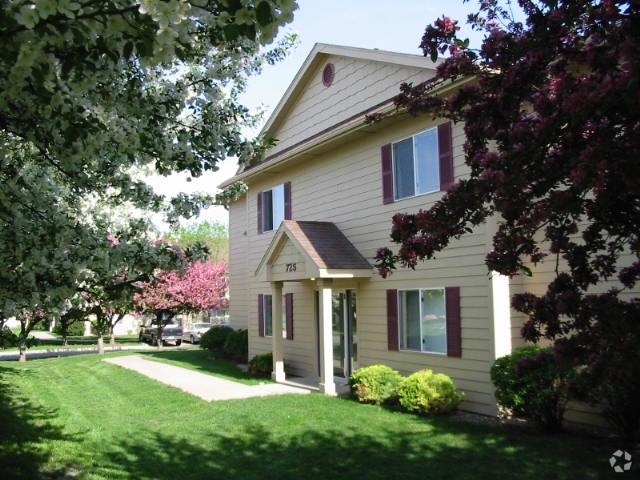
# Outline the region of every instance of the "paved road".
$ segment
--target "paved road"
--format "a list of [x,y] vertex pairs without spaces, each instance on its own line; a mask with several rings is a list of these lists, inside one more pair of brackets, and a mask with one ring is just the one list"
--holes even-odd
[[251,386],[217,377],[151,360],[146,359],[139,355],[129,355],[110,358],[105,358],[105,361],[140,373],[163,383],[170,385],[197,396],[207,401],[236,399],[292,393],[307,394],[312,390],[285,384],[267,383]]
[[[27,350],[27,359],[32,359],[74,355],[98,352],[97,345],[79,345],[75,347],[57,347],[53,346],[46,348],[40,348],[31,350]],[[152,346],[144,343],[129,345],[123,345],[113,346],[109,345],[107,336],[104,347],[106,352],[115,351],[142,350],[150,349],[157,350],[157,346]],[[19,354],[17,350],[5,352],[0,350],[0,360],[18,360]],[[47,340],[58,338],[45,331],[34,331],[30,334],[39,339]],[[176,348],[198,348],[198,344],[193,345],[188,343],[183,342],[181,346]],[[177,347],[167,347],[171,349]]]

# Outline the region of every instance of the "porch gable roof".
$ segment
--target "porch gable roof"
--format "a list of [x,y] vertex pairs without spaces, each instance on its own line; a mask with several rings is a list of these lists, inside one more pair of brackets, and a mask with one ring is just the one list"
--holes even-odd
[[373,272],[371,265],[333,222],[283,220],[281,224],[260,262],[256,271],[256,275],[266,274],[266,281],[297,281],[315,278],[344,278],[371,277]]

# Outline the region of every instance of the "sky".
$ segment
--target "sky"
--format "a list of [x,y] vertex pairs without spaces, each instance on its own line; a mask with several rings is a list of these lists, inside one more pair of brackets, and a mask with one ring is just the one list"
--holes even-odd
[[[267,66],[260,75],[250,79],[247,90],[241,98],[243,104],[253,110],[261,106],[265,111],[264,124],[316,43],[323,43],[383,50],[421,55],[421,51],[418,47],[425,27],[443,15],[459,20],[462,38],[473,37],[474,33],[466,25],[467,14],[477,10],[477,1],[471,0],[466,3],[459,0],[298,0],[299,7],[294,14],[293,21],[281,28],[280,34],[297,33],[300,43],[287,58],[273,66]],[[188,193],[199,191],[216,193],[219,184],[233,176],[237,169],[237,161],[230,159],[222,163],[218,171],[187,181],[185,176],[175,176],[153,185],[158,192],[167,195],[173,195],[182,191]],[[211,207],[201,215],[200,219],[228,223],[228,212],[222,207]]]

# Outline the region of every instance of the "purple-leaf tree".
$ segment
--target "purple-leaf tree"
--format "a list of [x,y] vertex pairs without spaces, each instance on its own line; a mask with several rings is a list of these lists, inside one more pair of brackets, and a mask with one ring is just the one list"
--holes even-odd
[[[413,115],[427,114],[463,123],[466,136],[463,153],[470,172],[428,210],[394,216],[391,237],[399,246],[397,252],[381,247],[376,258],[380,274],[387,277],[398,264],[412,268],[493,215],[499,220],[492,247],[485,260],[488,269],[510,276],[531,274],[542,260],[555,262],[556,274],[543,295],[528,293],[513,296],[512,308],[527,315],[521,334],[532,343],[544,338],[554,341],[558,358],[577,367],[573,390],[583,398],[603,407],[604,416],[630,440],[637,433],[640,423],[640,302],[637,289],[640,270],[640,4],[636,1],[557,0],[553,2],[518,0],[522,22],[514,20],[511,2],[481,0],[478,13],[468,17],[471,25],[485,34],[479,51],[470,49],[468,41],[457,38],[457,23],[443,16],[426,29],[421,45],[424,55],[433,59],[447,53],[434,78],[420,85],[402,84],[396,107]],[[438,85],[457,80],[461,86],[449,95],[438,95]]]

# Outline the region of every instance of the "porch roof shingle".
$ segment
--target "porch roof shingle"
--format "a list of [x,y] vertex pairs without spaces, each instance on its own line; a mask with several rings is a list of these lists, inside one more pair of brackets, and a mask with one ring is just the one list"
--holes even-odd
[[343,269],[347,270],[372,269],[371,265],[334,223],[318,221],[306,221],[284,220],[283,223],[285,227],[296,240],[314,262],[319,269]]

